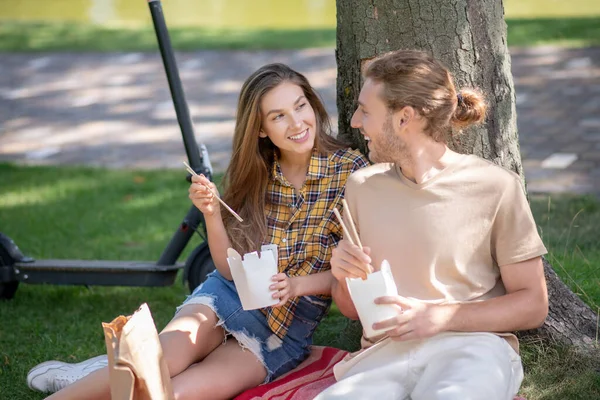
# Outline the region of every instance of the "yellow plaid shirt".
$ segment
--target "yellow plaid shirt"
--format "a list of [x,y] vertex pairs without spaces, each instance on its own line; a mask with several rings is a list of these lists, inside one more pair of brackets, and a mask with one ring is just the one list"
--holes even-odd
[[[306,180],[299,192],[283,176],[279,163],[275,160],[266,196],[267,240],[278,246],[278,272],[284,272],[289,276],[303,276],[329,270],[332,249],[336,246],[342,236],[341,227],[333,212],[334,208],[341,210],[341,204],[347,179],[352,172],[369,165],[367,160],[360,152],[350,149],[337,151],[329,155],[324,155],[314,152],[311,158]],[[270,329],[280,338],[284,337],[293,319],[298,298],[292,298],[284,305],[277,308],[273,307],[262,309],[267,318]]]

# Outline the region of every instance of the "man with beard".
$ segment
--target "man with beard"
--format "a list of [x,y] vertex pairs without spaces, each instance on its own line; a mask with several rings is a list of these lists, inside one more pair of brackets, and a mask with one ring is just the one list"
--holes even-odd
[[359,97],[359,106],[352,119],[352,126],[359,129],[367,141],[371,160],[377,164],[355,172],[347,182],[346,198],[364,246],[362,250],[344,238],[333,252],[331,263],[335,279],[332,295],[342,313],[356,320],[358,316],[345,282],[346,278],[364,278],[385,260],[389,261],[399,295],[378,297],[376,304],[393,305],[397,313],[394,317],[374,324],[373,329],[386,331],[382,337],[362,338],[362,349],[334,367],[338,382],[316,399],[465,399],[508,400],[518,392],[523,376],[516,337],[509,332],[536,328],[542,324],[548,312],[547,292],[541,257],[546,251],[537,231],[519,176],[477,156],[458,154],[447,147],[445,138],[465,127],[485,120],[485,103],[481,94],[471,89],[456,90],[451,75],[444,66],[421,51],[395,51],[374,60],[365,71],[365,82]]

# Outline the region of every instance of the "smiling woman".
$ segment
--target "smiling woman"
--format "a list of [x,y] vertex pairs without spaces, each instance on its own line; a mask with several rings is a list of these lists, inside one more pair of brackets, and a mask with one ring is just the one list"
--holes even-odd
[[[283,64],[270,64],[257,69],[244,83],[240,92],[234,132],[232,159],[225,177],[223,200],[243,216],[239,220],[221,211],[217,186],[202,175],[193,175],[188,195],[196,208],[203,214],[210,254],[216,268],[175,311],[175,315],[159,336],[177,398],[206,393],[212,398],[231,398],[245,390],[270,381],[292,370],[309,355],[314,331],[330,307],[331,277],[329,258],[341,235],[340,225],[333,217],[333,210],[340,207],[349,174],[369,164],[364,157],[330,135],[330,123],[323,104],[305,77]],[[46,363],[31,370],[27,381],[31,388],[42,391],[59,391],[49,398],[59,400],[106,397],[110,388],[107,368],[83,371],[70,364]],[[243,310],[228,258],[233,249],[245,253],[254,252],[264,246],[275,246],[277,250],[277,273],[270,277],[267,295],[275,301],[275,305],[259,309]],[[58,365],[69,377],[48,373]]]

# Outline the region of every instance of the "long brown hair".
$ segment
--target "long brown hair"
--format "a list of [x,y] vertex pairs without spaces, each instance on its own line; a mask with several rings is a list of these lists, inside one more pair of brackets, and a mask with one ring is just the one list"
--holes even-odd
[[223,200],[241,215],[245,222],[241,223],[226,212],[222,213],[225,227],[234,248],[239,251],[246,252],[258,250],[267,234],[267,229],[265,212],[266,194],[277,148],[269,138],[259,138],[262,121],[260,103],[264,95],[283,82],[289,82],[299,86],[315,112],[316,120],[316,129],[315,148],[319,153],[328,154],[345,147],[345,144],[331,136],[331,126],[329,117],[321,100],[304,76],[283,64],[277,63],[263,66],[255,72],[244,82],[239,96],[233,142],[232,158],[225,175]]
[[390,111],[395,111],[407,106],[413,107],[427,122],[426,132],[436,141],[444,141],[451,125],[459,129],[480,122],[485,118],[486,106],[484,98],[477,90],[465,88],[457,92],[451,74],[445,66],[423,51],[413,50],[398,50],[383,55],[371,62],[367,67],[365,77],[384,84],[382,96]]

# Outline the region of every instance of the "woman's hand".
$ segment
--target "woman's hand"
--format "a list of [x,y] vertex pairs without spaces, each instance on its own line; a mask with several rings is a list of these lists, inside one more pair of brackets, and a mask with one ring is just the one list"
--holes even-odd
[[[192,182],[189,189],[189,197],[197,208],[206,216],[220,215],[220,205],[215,195],[213,192],[219,194],[215,184],[202,175],[197,176],[191,176]],[[209,189],[212,189],[212,193]]]
[[295,293],[295,289],[292,278],[288,277],[285,273],[278,273],[270,279],[275,282],[269,288],[276,291],[272,294],[273,299],[278,299],[281,301],[272,307],[280,307],[287,303],[290,298],[296,297]]

